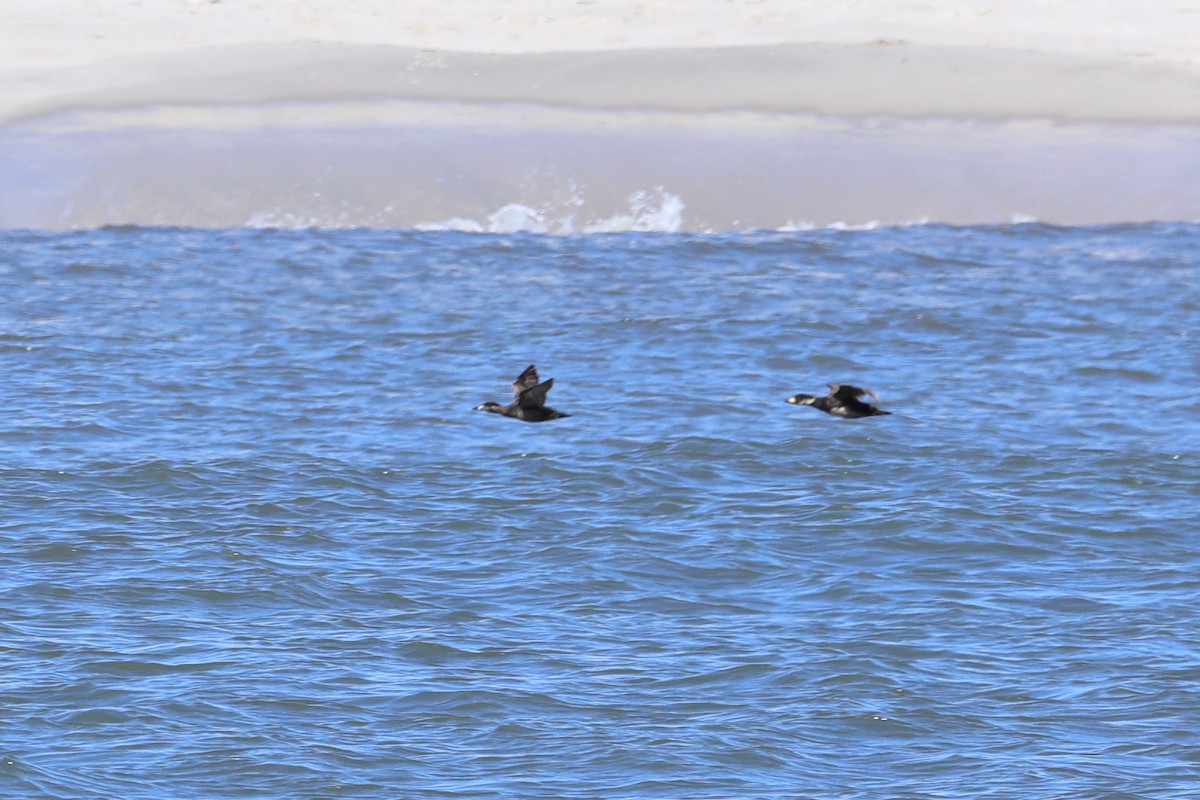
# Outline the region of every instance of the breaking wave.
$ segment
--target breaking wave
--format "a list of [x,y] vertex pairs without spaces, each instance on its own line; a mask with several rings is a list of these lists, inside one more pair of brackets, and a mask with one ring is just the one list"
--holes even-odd
[[680,197],[659,187],[652,192],[638,191],[629,195],[627,211],[608,216],[590,217],[583,213],[584,200],[577,195],[573,196],[567,209],[557,208],[537,208],[519,203],[509,203],[488,214],[484,221],[460,217],[434,222],[422,222],[415,226],[418,230],[435,231],[449,230],[468,232],[504,233],[525,232],[568,234],[577,233],[605,233],[635,231],[644,232],[679,232],[683,227],[683,213],[686,206]]

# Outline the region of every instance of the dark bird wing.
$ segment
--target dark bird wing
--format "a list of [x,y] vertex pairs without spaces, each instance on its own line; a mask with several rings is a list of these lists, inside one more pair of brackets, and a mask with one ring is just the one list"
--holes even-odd
[[521,391],[518,395],[517,400],[518,405],[524,408],[539,408],[543,407],[546,401],[546,395],[553,385],[553,378]]
[[530,364],[512,384],[514,394],[519,397],[524,392],[538,385],[539,379],[535,365]]
[[873,399],[878,400],[878,397],[874,391],[867,389],[849,385],[833,384],[828,384],[831,396],[840,401],[845,402],[859,399],[864,395],[868,395]]

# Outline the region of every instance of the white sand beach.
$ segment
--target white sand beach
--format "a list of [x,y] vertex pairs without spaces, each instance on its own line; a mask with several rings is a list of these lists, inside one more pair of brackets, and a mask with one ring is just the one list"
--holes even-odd
[[955,222],[1008,221],[1015,215],[1070,222],[1200,217],[1200,12],[1200,2],[1089,0],[931,0],[927,2],[780,0],[524,0],[502,3],[481,0],[324,2],[313,0],[0,0],[0,164],[12,177],[0,189],[0,226],[58,227],[114,223],[232,225],[266,219],[268,223],[416,225],[446,219],[481,220],[514,203],[535,216],[609,221],[630,210],[635,196],[682,198],[681,227],[692,229],[942,219]]

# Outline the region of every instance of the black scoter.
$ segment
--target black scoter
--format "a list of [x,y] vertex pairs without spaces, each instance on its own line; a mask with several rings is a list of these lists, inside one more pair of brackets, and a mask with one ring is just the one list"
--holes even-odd
[[531,365],[511,384],[516,398],[512,403],[505,405],[489,401],[475,407],[473,409],[495,413],[528,422],[538,422],[572,416],[556,410],[545,405],[546,395],[553,385],[553,378],[540,383],[535,365]]
[[857,418],[891,414],[891,412],[882,410],[871,404],[858,399],[867,394],[874,399],[878,399],[876,393],[871,390],[849,385],[837,384],[828,384],[830,391],[826,396],[818,397],[806,394],[797,394],[786,401],[791,404],[811,406],[827,413],[844,418]]

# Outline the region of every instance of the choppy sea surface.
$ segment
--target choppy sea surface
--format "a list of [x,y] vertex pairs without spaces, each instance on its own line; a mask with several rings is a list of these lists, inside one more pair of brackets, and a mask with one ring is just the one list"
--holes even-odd
[[[1200,326],[1200,225],[1170,223],[1071,228],[1032,224],[716,234],[630,233],[563,236],[436,231],[117,228],[0,234],[0,795],[17,798],[905,798],[1082,798],[1111,800],[1193,798],[1200,783]],[[509,400],[509,383],[531,362],[555,382],[549,404],[574,416],[536,426],[471,410],[483,400]],[[845,421],[783,402],[833,381],[871,387],[893,416]]]

